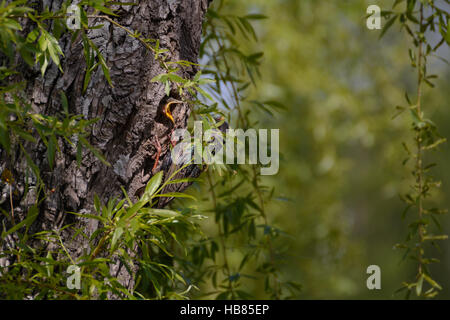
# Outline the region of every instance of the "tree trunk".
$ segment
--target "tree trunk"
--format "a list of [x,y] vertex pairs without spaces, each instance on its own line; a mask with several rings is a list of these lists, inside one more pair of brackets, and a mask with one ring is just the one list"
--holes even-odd
[[[85,119],[100,118],[92,127],[90,143],[101,151],[111,166],[104,165],[89,150],[83,150],[81,166],[77,165],[75,148],[61,138],[58,142],[60,151],[55,160],[54,170],[50,169],[43,143],[27,146],[27,150],[39,168],[46,187],[45,198],[41,203],[39,216],[33,226],[34,231],[57,229],[68,223],[75,223],[75,227],[82,228],[87,235],[91,235],[98,227],[97,221],[79,218],[66,212],[90,213],[94,215],[93,200],[95,194],[104,202],[114,197],[122,198],[122,185],[133,200],[138,196],[137,191],[144,186],[151,176],[158,171],[167,169],[162,167],[170,155],[170,134],[174,123],[161,115],[161,110],[168,98],[162,84],[150,81],[154,76],[166,72],[154,58],[153,54],[136,39],[131,37],[122,29],[104,20],[90,18],[90,24],[103,24],[102,28],[89,31],[88,35],[108,61],[113,88],[108,85],[101,68],[93,74],[87,90],[83,94],[83,82],[86,71],[81,38],[72,42],[69,33],[61,38],[60,45],[64,52],[63,73],[53,64],[42,78],[38,70],[23,69],[21,76],[27,83],[26,91],[34,112],[53,116],[62,110],[60,92],[65,92],[69,102],[69,113],[82,114]],[[160,39],[160,48],[169,49],[170,61],[185,60],[196,63],[200,46],[202,22],[208,5],[208,0],[140,0],[136,6],[115,6],[120,16],[112,18],[129,29],[138,31],[146,38]],[[15,178],[13,203],[16,220],[20,221],[26,213],[29,206],[35,203],[36,193],[31,190],[24,198],[25,179],[28,166],[26,160],[18,149],[9,161],[5,151],[1,151],[0,171],[9,168]],[[66,228],[61,234],[74,261],[90,247],[81,235],[70,241],[73,232]],[[177,128],[186,127],[190,107],[184,104],[176,107],[173,114]],[[130,289],[133,284],[129,275],[118,265],[112,271]],[[45,0],[38,2],[40,6],[54,10],[60,7],[62,0]],[[178,73],[185,78],[192,78],[197,71],[195,67],[188,67]],[[8,190],[6,197],[4,191],[0,204],[6,211],[10,210]],[[161,158],[153,171],[157,150],[157,140],[161,146]],[[5,258],[0,264],[6,263]]]

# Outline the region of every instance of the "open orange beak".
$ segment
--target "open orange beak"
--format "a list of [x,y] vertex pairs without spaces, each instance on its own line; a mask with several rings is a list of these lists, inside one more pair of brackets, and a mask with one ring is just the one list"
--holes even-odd
[[173,123],[175,126],[175,122],[171,112],[171,105],[174,104],[178,104],[183,103],[182,101],[174,100],[170,101],[164,106],[164,113]]

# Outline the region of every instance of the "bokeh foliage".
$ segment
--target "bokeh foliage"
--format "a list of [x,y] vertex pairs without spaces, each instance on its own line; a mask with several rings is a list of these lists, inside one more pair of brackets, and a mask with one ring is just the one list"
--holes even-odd
[[[281,201],[272,201],[269,209],[276,224],[293,237],[289,248],[290,257],[283,270],[282,275],[303,284],[302,298],[404,298],[403,294],[393,295],[405,278],[414,279],[416,264],[409,260],[401,262],[404,252],[393,248],[394,244],[402,242],[408,233],[408,222],[401,219],[404,206],[398,195],[408,192],[411,181],[409,170],[401,164],[406,156],[401,142],[411,142],[411,119],[407,117],[392,118],[397,112],[396,106],[405,102],[404,91],[414,94],[417,82],[417,75],[409,64],[408,49],[414,47],[407,35],[396,23],[380,40],[380,30],[367,30],[366,25],[366,9],[369,4],[377,4],[384,10],[391,10],[394,1],[326,1],[255,0],[244,3],[231,1],[234,11],[248,10],[253,13],[267,14],[269,19],[258,25],[257,32],[260,36],[259,48],[263,48],[264,56],[261,66],[262,79],[250,97],[265,100],[275,100],[288,107],[285,112],[272,114],[261,111],[259,119],[263,126],[280,128],[282,160],[279,174],[270,179]],[[442,136],[446,136],[449,73],[447,63],[437,58],[429,57],[428,73],[439,75],[434,89],[424,88],[422,100],[429,117],[435,121]],[[438,207],[449,207],[445,195],[449,193],[448,166],[448,144],[440,145],[441,152],[430,152],[426,160],[440,164],[430,172],[443,182],[443,187],[433,192],[432,204]],[[441,263],[431,268],[436,279],[444,287],[439,298],[448,298],[449,245],[445,241],[435,253],[442,259]],[[369,291],[366,287],[366,268],[372,264],[380,265],[382,272],[382,290]],[[448,60],[450,56],[448,45],[444,44],[436,54]],[[429,31],[426,35],[431,43],[439,42],[438,36]],[[448,217],[442,217],[441,224],[443,231],[448,230]],[[448,3],[437,1],[437,5],[448,9]],[[406,2],[398,4],[397,11],[404,10]]]

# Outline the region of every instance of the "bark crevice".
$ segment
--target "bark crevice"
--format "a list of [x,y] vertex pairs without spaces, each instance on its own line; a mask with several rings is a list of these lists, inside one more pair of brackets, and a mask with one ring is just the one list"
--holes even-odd
[[[27,83],[26,93],[35,112],[51,115],[61,113],[60,91],[64,91],[69,101],[69,113],[83,115],[86,119],[99,118],[92,128],[90,143],[102,152],[112,166],[106,167],[89,151],[83,150],[81,165],[76,163],[76,148],[61,139],[57,142],[62,152],[56,156],[54,170],[50,169],[46,156],[46,150],[41,141],[36,146],[28,142],[25,147],[39,168],[46,187],[45,198],[40,207],[40,214],[33,227],[33,231],[58,229],[67,222],[75,223],[75,227],[83,229],[90,236],[98,227],[97,222],[73,216],[66,212],[93,213],[93,198],[96,194],[104,203],[113,197],[121,198],[121,185],[133,198],[143,182],[141,177],[151,175],[156,151],[155,142],[157,138],[161,144],[162,151],[156,172],[166,169],[170,140],[168,136],[174,124],[160,117],[160,108],[167,99],[163,85],[149,81],[155,76],[165,72],[153,56],[139,41],[128,36],[125,31],[108,22],[95,19],[90,23],[103,24],[102,28],[88,31],[88,36],[96,44],[107,60],[113,87],[109,87],[100,67],[92,76],[87,90],[83,93],[83,86],[86,64],[84,60],[82,42],[79,37],[72,43],[68,34],[59,41],[65,55],[62,60],[63,74],[54,64],[49,67],[44,77],[40,75],[38,68],[32,70],[24,67],[21,76]],[[208,6],[208,0],[140,0],[136,6],[115,6],[121,16],[116,20],[126,27],[141,32],[143,36],[160,40],[160,46],[169,50],[170,61],[185,60],[197,63],[203,18]],[[18,218],[23,218],[28,208],[35,202],[36,192],[31,191],[23,198],[27,164],[19,150],[11,163],[4,151],[0,150],[0,171],[8,167],[14,174],[19,195],[15,195],[14,203]],[[79,235],[72,241],[73,232],[67,229],[61,235],[67,243],[67,248],[75,261],[89,247],[85,239]],[[184,104],[177,106],[174,115],[176,127],[186,127],[190,107]],[[117,264],[117,270],[113,270],[130,289],[133,284],[127,272]],[[190,79],[197,71],[195,67],[188,67],[179,74]],[[59,9],[62,2],[45,0],[41,5]],[[10,210],[8,201],[2,201],[0,205],[6,210]]]

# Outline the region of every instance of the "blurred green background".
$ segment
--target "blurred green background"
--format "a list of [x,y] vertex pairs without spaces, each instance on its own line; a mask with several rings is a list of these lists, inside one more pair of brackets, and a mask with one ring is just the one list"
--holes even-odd
[[[276,187],[278,198],[270,204],[268,212],[272,223],[291,235],[285,239],[289,254],[282,269],[286,279],[300,282],[303,287],[301,299],[401,299],[405,294],[393,295],[401,283],[414,277],[416,265],[413,261],[401,261],[403,252],[392,248],[397,243],[403,241],[407,233],[407,222],[400,218],[405,206],[398,195],[407,191],[412,180],[409,167],[403,167],[402,162],[406,155],[401,142],[411,143],[413,136],[409,117],[405,115],[392,119],[396,111],[394,106],[405,104],[404,90],[415,100],[416,72],[409,64],[408,51],[411,45],[405,34],[396,25],[380,40],[380,30],[367,30],[366,25],[366,7],[371,4],[377,4],[384,10],[391,9],[393,1],[326,0],[232,0],[225,7],[231,14],[260,13],[269,17],[255,24],[260,41],[255,45],[248,41],[248,49],[265,51],[261,68],[262,76],[252,94],[254,98],[276,100],[285,105],[288,110],[271,116],[263,112],[258,113],[263,128],[280,128],[280,142],[281,160],[279,173],[265,182]],[[423,103],[425,114],[437,123],[440,134],[450,138],[450,118],[448,110],[450,72],[447,64],[436,59],[429,62],[429,67],[440,76],[434,89],[426,88]],[[434,197],[437,205],[450,209],[450,161],[450,147],[448,143],[433,155],[438,164],[433,173],[443,181],[443,188]],[[450,298],[450,242],[445,240],[438,255],[443,261],[432,269],[432,275],[445,287],[438,298]],[[366,286],[366,268],[373,264],[381,266],[382,289],[369,291]],[[450,60],[449,46],[444,45],[438,55]],[[450,230],[449,217],[444,217],[441,225],[447,234]],[[252,288],[257,298],[261,288]]]

